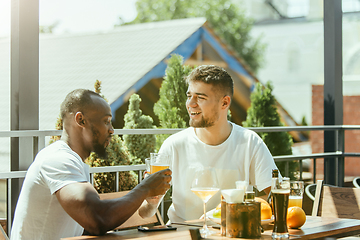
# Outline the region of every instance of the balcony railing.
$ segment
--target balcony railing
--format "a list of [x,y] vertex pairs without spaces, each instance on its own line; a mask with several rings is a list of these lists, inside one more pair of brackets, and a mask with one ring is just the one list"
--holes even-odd
[[[360,125],[336,125],[332,126],[307,126],[285,127],[270,127],[248,128],[256,132],[287,132],[296,131],[300,132],[309,131],[335,131],[337,141],[340,142],[344,139],[345,130],[360,130]],[[273,156],[275,162],[285,161],[288,162],[295,160],[299,161],[299,179],[302,180],[303,170],[302,160],[306,159],[313,159],[313,174],[312,181],[316,182],[316,160],[320,158],[330,158],[335,160],[339,158],[352,157],[360,157],[360,153],[346,153],[341,149],[335,149],[334,152],[321,153],[302,155]],[[23,131],[0,131],[0,138],[32,138],[28,143],[37,145],[37,151],[32,153],[34,157],[36,153],[47,145],[46,141],[48,136],[60,136],[62,132],[61,130],[53,130],[49,131],[45,130],[25,130]],[[145,169],[145,165],[131,165],[127,166],[116,166],[98,167],[90,168],[91,181],[93,182],[93,173],[99,173],[116,172],[116,183],[115,190],[119,191],[119,172],[128,171],[134,171],[138,173],[139,181],[140,183],[142,174]],[[0,179],[6,179],[7,185],[7,202],[6,206],[7,212],[7,224],[8,232],[10,232],[12,219],[11,220],[12,213],[11,198],[8,196],[12,196],[11,187],[10,188],[12,179],[23,179],[26,174],[26,170],[22,171],[0,172]],[[119,135],[148,134],[173,134],[182,130],[183,129],[116,129],[114,134]],[[285,175],[288,175],[288,169],[286,169]],[[161,212],[164,218],[163,207]]]

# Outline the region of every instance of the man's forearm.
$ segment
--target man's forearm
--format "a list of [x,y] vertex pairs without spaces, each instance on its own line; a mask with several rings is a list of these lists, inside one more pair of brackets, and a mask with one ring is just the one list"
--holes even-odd
[[144,201],[142,205],[139,209],[139,215],[143,218],[148,218],[153,216],[154,215],[155,215],[157,209],[162,199],[160,196],[156,196],[158,197],[151,198],[150,200]]

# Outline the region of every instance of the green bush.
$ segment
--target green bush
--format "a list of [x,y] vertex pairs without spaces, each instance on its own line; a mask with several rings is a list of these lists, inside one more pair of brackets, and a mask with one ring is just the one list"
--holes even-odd
[[[85,161],[89,166],[93,167],[112,166],[127,165],[131,165],[130,155],[120,137],[114,134],[106,150],[108,154],[108,158],[104,159],[97,157],[96,153],[92,153]],[[100,193],[115,192],[116,181],[116,173],[94,173],[94,186],[96,190]],[[133,188],[138,184],[137,175],[132,171],[125,172],[119,172],[119,191],[131,190]]]
[[[160,97],[158,101],[154,104],[154,111],[155,115],[159,118],[160,126],[162,128],[185,128],[189,126],[189,115],[186,108],[186,102],[187,98],[186,93],[188,87],[185,81],[186,76],[190,73],[193,68],[189,66],[183,66],[183,57],[176,54],[172,54],[168,62],[168,65],[165,72],[165,76],[160,89],[159,93]],[[157,149],[159,149],[164,140],[170,135],[167,134],[157,135],[157,141],[156,145]]]
[[[246,121],[242,122],[244,127],[261,127],[280,126],[284,126],[280,119],[279,113],[277,111],[276,102],[275,98],[272,94],[273,87],[269,81],[264,87],[261,83],[257,83],[254,91],[251,95],[251,105],[247,112],[247,116]],[[273,156],[287,155],[291,155],[292,151],[291,147],[293,143],[292,137],[289,133],[285,132],[267,132],[263,133],[258,133],[265,143]],[[294,160],[289,163],[289,177],[294,180],[297,167],[297,164]],[[278,162],[276,163],[282,175],[285,176],[286,170],[286,162]]]
[[[123,135],[124,143],[128,150],[129,150],[132,164],[144,164],[145,158],[149,157],[151,152],[155,151],[156,140],[156,136],[152,134],[142,134],[138,135]],[[142,115],[142,111],[140,109],[140,105],[141,99],[138,94],[133,94],[129,100],[129,105],[128,112],[125,114],[124,119],[125,124],[123,129],[153,129],[157,128],[153,125],[153,120],[150,116]]]

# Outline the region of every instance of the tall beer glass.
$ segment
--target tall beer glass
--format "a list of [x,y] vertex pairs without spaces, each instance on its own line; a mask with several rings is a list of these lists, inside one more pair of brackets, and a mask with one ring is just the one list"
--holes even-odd
[[289,239],[289,235],[287,227],[287,213],[288,205],[290,190],[290,178],[278,178],[275,180],[274,178],[271,188],[272,200],[273,204],[275,221],[272,236],[273,239]]
[[151,153],[150,162],[150,174],[166,169],[168,169],[170,165],[170,160],[169,156],[165,154]]

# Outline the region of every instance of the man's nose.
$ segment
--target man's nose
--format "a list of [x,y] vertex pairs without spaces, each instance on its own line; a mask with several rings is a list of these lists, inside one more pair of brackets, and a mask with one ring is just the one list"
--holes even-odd
[[190,97],[187,102],[189,106],[196,106],[197,104],[197,103],[194,97]]
[[109,133],[114,134],[114,129],[112,123],[110,126]]

